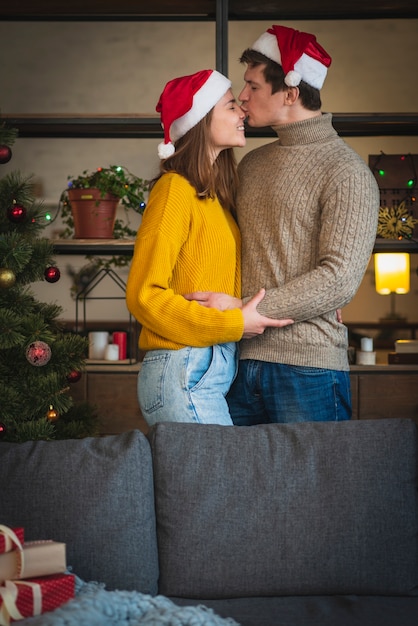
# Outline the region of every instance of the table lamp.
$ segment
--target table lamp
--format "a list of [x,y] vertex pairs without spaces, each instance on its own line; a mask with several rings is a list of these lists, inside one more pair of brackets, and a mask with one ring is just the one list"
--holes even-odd
[[377,253],[374,255],[375,277],[375,285],[377,293],[384,295],[391,295],[391,307],[390,314],[384,319],[402,319],[395,311],[395,298],[396,294],[405,294],[409,292],[410,288],[410,258],[408,253],[399,253]]

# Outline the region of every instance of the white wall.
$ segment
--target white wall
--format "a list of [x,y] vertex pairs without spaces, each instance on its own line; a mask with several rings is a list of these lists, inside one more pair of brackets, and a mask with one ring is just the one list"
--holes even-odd
[[[157,100],[164,85],[172,77],[215,66],[215,24],[202,22],[97,22],[0,22],[0,111],[4,113],[69,114],[154,113]],[[319,41],[334,58],[322,92],[323,110],[334,112],[416,112],[418,108],[418,87],[411,70],[418,55],[417,20],[317,21],[301,21],[289,23],[293,27],[315,33]],[[150,178],[156,173],[158,162],[156,151],[157,139],[22,139],[15,143],[11,163],[1,166],[0,176],[15,168],[26,174],[33,174],[42,185],[42,196],[48,205],[56,206],[68,176],[84,170],[116,163],[122,164],[144,178]],[[237,63],[242,50],[272,24],[263,21],[239,22],[229,24],[229,73],[236,94],[241,89],[243,68]],[[375,321],[389,310],[389,300],[374,291],[371,265],[355,300],[344,311],[345,321]],[[57,284],[38,283],[35,288],[38,297],[47,301],[58,301],[63,307],[64,319],[75,318],[75,305],[70,296],[70,280],[65,271],[67,263],[77,269],[86,263],[84,257],[57,257],[63,276]],[[367,161],[369,154],[418,152],[418,137],[374,137],[370,138],[346,138],[347,142]],[[418,264],[418,254],[412,257],[412,293],[397,298],[397,308],[412,321],[418,321],[418,280],[415,269]],[[111,301],[104,307],[98,304],[91,314],[94,319],[123,319],[126,314],[123,301]],[[266,139],[249,139],[246,149],[237,152],[238,158]],[[56,229],[60,221],[56,221],[46,232]]]

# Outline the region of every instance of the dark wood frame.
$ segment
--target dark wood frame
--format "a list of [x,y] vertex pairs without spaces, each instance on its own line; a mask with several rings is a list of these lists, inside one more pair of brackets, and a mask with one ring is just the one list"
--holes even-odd
[[[78,114],[61,115],[51,114],[45,115],[29,114],[25,115],[17,114],[3,114],[2,117],[19,130],[19,136],[27,138],[70,138],[74,137],[83,138],[162,138],[163,134],[159,118],[153,115],[139,114],[84,115]],[[333,124],[339,134],[346,137],[381,136],[418,136],[418,113],[333,113]],[[271,128],[248,128],[246,134],[250,137],[274,137],[275,135]]]
[[53,0],[16,0],[12,2],[3,2],[0,11],[0,19],[17,20],[77,19],[112,20],[183,20],[187,19],[198,20],[214,20],[219,12],[220,4],[228,20],[278,20],[301,19],[305,20],[344,19],[414,18],[418,17],[418,7],[415,0],[367,0],[352,0],[343,4],[332,0],[278,0],[274,2],[265,0],[175,0],[152,0],[117,0],[69,0],[65,3]]

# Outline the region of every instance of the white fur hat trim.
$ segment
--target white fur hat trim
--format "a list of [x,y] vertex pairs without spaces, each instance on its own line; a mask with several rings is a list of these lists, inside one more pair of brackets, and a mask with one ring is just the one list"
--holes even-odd
[[170,140],[174,143],[205,117],[205,116],[225,94],[231,86],[231,81],[215,70],[209,77],[199,90],[194,95],[192,108],[179,118],[172,123],[170,129]]

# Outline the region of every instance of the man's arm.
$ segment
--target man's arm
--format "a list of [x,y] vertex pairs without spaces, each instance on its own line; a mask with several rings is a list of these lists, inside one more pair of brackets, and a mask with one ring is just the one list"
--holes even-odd
[[294,323],[293,319],[284,319],[278,320],[261,315],[257,310],[257,305],[261,302],[265,295],[265,289],[262,289],[247,302],[243,305],[241,300],[227,294],[216,292],[196,292],[184,294],[184,298],[190,301],[194,300],[203,306],[210,308],[216,308],[222,311],[237,308],[241,308],[244,320],[244,329],[243,338],[250,338],[262,334],[267,327],[282,327]]

